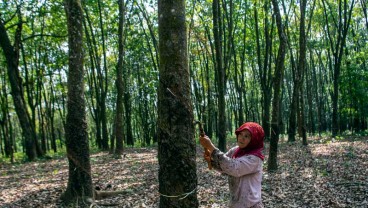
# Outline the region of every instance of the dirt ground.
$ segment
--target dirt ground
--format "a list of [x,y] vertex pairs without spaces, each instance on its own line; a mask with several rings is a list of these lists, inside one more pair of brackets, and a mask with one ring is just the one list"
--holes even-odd
[[[266,156],[264,166],[264,171],[262,187],[262,196],[265,207],[293,207],[297,208],[306,207],[368,207],[368,138],[351,138],[335,141],[331,139],[309,138],[309,145],[305,147],[298,142],[291,144],[280,141],[278,160],[279,168],[277,172],[271,173],[267,171],[268,143],[264,152]],[[109,207],[125,207],[129,208],[158,207],[159,202],[158,181],[158,165],[156,148],[125,148],[125,155],[120,159],[114,159],[107,153],[98,153],[91,156],[93,180],[94,185],[99,187],[103,190],[125,190],[124,194],[111,198],[97,201],[96,207],[106,207],[104,205],[115,205]],[[19,164],[0,164],[0,207],[14,208],[41,207],[51,208],[56,207],[61,207],[59,197],[66,187],[68,176],[67,159],[63,158]],[[202,157],[202,149],[197,147],[197,170],[198,180],[197,195],[201,208],[222,208],[227,207],[228,197],[227,177],[215,171],[210,171]]]

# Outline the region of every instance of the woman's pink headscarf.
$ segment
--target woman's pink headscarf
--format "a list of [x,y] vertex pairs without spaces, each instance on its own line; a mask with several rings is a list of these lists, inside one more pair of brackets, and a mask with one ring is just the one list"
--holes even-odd
[[262,152],[264,146],[263,142],[265,134],[263,129],[258,123],[252,122],[246,122],[238,128],[235,132],[235,133],[237,137],[241,131],[248,130],[251,134],[251,140],[249,144],[244,148],[240,148],[240,147],[237,149],[232,157],[234,158],[238,158],[243,156],[244,155],[254,155],[258,157],[263,160],[264,160],[264,156]]

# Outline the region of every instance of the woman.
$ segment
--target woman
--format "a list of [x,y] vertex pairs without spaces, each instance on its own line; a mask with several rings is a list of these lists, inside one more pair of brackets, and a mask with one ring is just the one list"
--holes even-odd
[[260,125],[254,122],[246,122],[238,128],[235,132],[237,139],[237,146],[230,149],[227,153],[223,153],[215,147],[208,136],[200,137],[200,142],[203,147],[209,151],[206,151],[204,156],[206,161],[211,162],[212,167],[217,170],[228,175],[230,195],[231,197],[229,205],[230,208],[263,208],[261,193],[261,187],[264,155],[262,153],[263,148],[264,130]]

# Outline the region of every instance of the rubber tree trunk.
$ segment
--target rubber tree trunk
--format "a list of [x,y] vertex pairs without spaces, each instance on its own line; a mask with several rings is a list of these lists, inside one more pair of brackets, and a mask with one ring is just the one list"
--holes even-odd
[[[290,107],[289,125],[288,134],[288,141],[293,142],[296,140],[295,137],[297,126],[296,118],[298,113],[303,113],[300,110],[304,104],[301,101],[302,98],[300,98],[303,84],[303,75],[305,70],[306,54],[306,40],[305,23],[305,19],[306,1],[302,0],[300,6],[300,10],[301,14],[300,21],[299,50],[299,60],[298,65],[296,68],[294,84],[292,99]],[[298,127],[305,130],[304,124],[304,120],[300,120],[299,116],[298,123]],[[303,134],[298,136],[305,135]],[[305,139],[307,138],[302,138]]]
[[16,34],[15,36],[16,40],[14,46],[11,43],[5,27],[4,23],[0,18],[0,45],[2,48],[6,59],[8,75],[11,87],[11,93],[16,111],[22,131],[23,136],[25,139],[25,145],[26,153],[28,160],[32,161],[37,157],[36,144],[36,136],[35,129],[32,125],[29,113],[27,110],[27,105],[24,98],[23,91],[23,86],[21,78],[19,74],[18,65],[19,67],[19,55],[20,43],[22,27],[22,23],[19,22]]
[[118,37],[119,43],[118,48],[119,52],[117,68],[116,72],[117,72],[116,84],[117,92],[116,110],[115,121],[115,127],[116,145],[115,154],[120,155],[123,153],[123,143],[125,135],[124,136],[123,114],[123,97],[124,93],[123,72],[124,68],[123,64],[124,58],[124,40],[123,36],[125,17],[125,12],[124,0],[120,0],[118,1],[119,7],[119,26],[118,30],[119,38]]
[[84,94],[84,74],[83,63],[84,59],[83,52],[83,14],[80,0],[64,0],[67,19],[68,29],[69,59],[68,84],[67,82],[68,92],[68,99],[67,106],[68,112],[66,118],[66,146],[69,165],[69,176],[66,190],[62,195],[62,200],[66,205],[71,206],[89,207],[93,194],[89,148],[89,144],[87,128],[85,103]]
[[190,81],[188,62],[185,11],[185,0],[158,0],[158,6],[159,28],[159,54],[160,60],[158,98],[158,146],[159,178],[160,206],[162,208],[172,207],[183,208],[199,207],[196,192],[197,183],[196,166],[196,146],[194,136],[194,130],[193,119],[194,119],[190,88]]
[[225,94],[226,90],[225,77],[225,70],[223,67],[222,39],[221,9],[219,0],[213,0],[212,8],[213,10],[213,28],[215,48],[216,55],[215,56],[215,63],[217,73],[217,77],[216,82],[217,80],[218,98],[218,146],[221,151],[226,151],[226,123],[225,100]]
[[271,132],[271,137],[269,154],[268,165],[268,171],[274,171],[278,169],[277,161],[277,157],[278,145],[280,130],[280,125],[282,116],[280,114],[280,104],[281,84],[283,79],[285,58],[287,45],[287,40],[286,36],[282,22],[280,11],[278,5],[278,0],[272,0],[273,7],[276,18],[276,22],[280,41],[277,57],[275,69],[275,74],[273,84],[274,91],[272,105],[272,109]]

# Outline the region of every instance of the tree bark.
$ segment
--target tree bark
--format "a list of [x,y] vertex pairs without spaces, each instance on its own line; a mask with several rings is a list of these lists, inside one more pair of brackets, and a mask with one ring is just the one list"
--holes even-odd
[[[89,13],[85,5],[85,26],[87,41],[89,48],[90,61],[92,70],[91,71],[91,77],[89,81],[92,89],[90,93],[92,109],[91,113],[95,122],[96,136],[96,141],[98,148],[104,150],[108,150],[108,141],[107,120],[106,107],[107,85],[107,66],[106,59],[105,38],[104,29],[102,21],[102,12],[101,3],[102,2],[98,1],[98,8],[99,26],[101,33],[99,37],[101,37],[102,44],[102,54],[103,58],[100,58],[101,54],[98,41],[94,27],[90,18]],[[95,97],[93,97],[93,93],[95,93]],[[89,28],[90,32],[87,32]]]
[[25,145],[26,153],[28,160],[32,161],[37,157],[36,144],[36,136],[35,127],[32,125],[29,113],[27,110],[27,105],[24,98],[23,89],[23,84],[19,72],[18,68],[19,64],[19,57],[22,26],[22,20],[19,20],[18,27],[15,36],[15,40],[14,47],[11,43],[5,27],[4,23],[0,18],[0,45],[2,48],[6,59],[8,75],[11,87],[11,94],[13,99],[15,110],[17,114],[22,130],[23,137],[25,138]]
[[[270,138],[270,110],[272,94],[272,84],[271,80],[272,80],[270,64],[270,59],[272,51],[271,49],[272,41],[270,33],[270,27],[267,15],[265,16],[264,29],[264,34],[265,38],[263,60],[263,65],[262,63],[261,46],[260,39],[261,41],[259,29],[258,14],[256,6],[254,10],[255,23],[255,27],[257,48],[257,61],[260,79],[260,83],[262,91],[263,96],[262,109],[263,107],[262,116],[262,125],[264,129],[265,133],[265,139],[267,142]],[[264,7],[263,6],[265,13],[268,13],[269,5],[268,1],[266,1]],[[271,32],[273,27],[271,26]]]
[[99,100],[100,106],[101,123],[102,133],[102,149],[104,150],[108,150],[108,145],[109,137],[108,139],[107,120],[107,115],[106,102],[108,83],[108,75],[107,61],[106,52],[105,35],[103,21],[102,11],[101,4],[101,0],[98,0],[97,3],[98,3],[99,17],[99,21],[101,33],[102,48],[103,60],[103,72],[99,73],[100,77],[100,81],[101,99]]
[[213,10],[213,28],[215,47],[216,54],[215,63],[217,73],[217,77],[216,82],[217,80],[218,98],[218,148],[222,151],[226,151],[226,125],[225,102],[225,91],[226,87],[225,80],[225,71],[223,67],[222,43],[221,16],[221,11],[220,4],[219,0],[213,0],[212,8]]
[[305,22],[307,0],[301,0],[300,5],[301,14],[300,27],[299,45],[300,49],[299,55],[298,74],[300,83],[298,84],[300,100],[299,104],[300,108],[300,116],[298,120],[298,125],[301,129],[301,134],[303,141],[303,145],[307,145],[306,127],[305,124],[304,102],[304,95],[303,84],[304,76],[306,69],[306,53],[307,49],[306,46],[307,40]]
[[[245,77],[245,66],[246,58],[245,60],[246,50],[246,39],[247,35],[246,31],[246,21],[248,17],[244,14],[244,23],[242,31],[243,35],[242,37],[242,41],[243,47],[240,54],[240,76],[238,76],[237,57],[235,49],[235,42],[233,37],[232,40],[232,44],[234,60],[234,66],[235,74],[234,78],[235,82],[235,86],[237,91],[237,97],[239,104],[238,103],[239,106],[237,110],[238,118],[236,121],[238,126],[240,126],[244,123],[247,118],[245,118],[244,113],[244,109],[248,109],[246,107],[247,104],[246,99]],[[244,97],[244,101],[243,103],[243,99]]]
[[196,147],[194,138],[193,109],[191,99],[188,63],[185,11],[185,0],[179,0],[173,1],[165,0],[158,0],[159,30],[159,53],[160,61],[158,99],[158,145],[159,177],[160,207],[164,208],[171,207],[198,207],[198,202],[196,192],[197,182],[195,154],[196,156]]
[[[1,154],[11,158],[11,163],[15,162],[14,161],[14,145],[12,129],[9,111],[9,107],[7,95],[8,94],[7,90],[8,89],[4,86],[0,92],[0,96],[1,102],[0,110],[2,114],[0,123],[1,129],[2,135],[1,133],[0,144]],[[4,71],[4,76],[1,75],[2,83],[5,83],[5,73]],[[4,146],[1,145],[4,144]]]
[[276,21],[280,43],[276,62],[274,79],[273,80],[273,87],[274,92],[272,104],[272,110],[271,133],[271,137],[269,154],[268,165],[268,171],[276,171],[278,167],[277,162],[278,145],[280,130],[281,119],[282,117],[280,111],[280,104],[281,84],[283,79],[285,58],[287,45],[287,39],[282,22],[280,11],[278,5],[278,0],[272,0],[273,7],[276,18]]
[[[143,16],[146,22],[146,24],[149,30],[149,37],[148,35],[145,31],[144,34],[147,41],[147,45],[148,45],[151,58],[153,66],[155,71],[158,71],[159,65],[158,49],[157,42],[154,29],[154,26],[151,20],[150,20],[144,5],[139,5],[137,2],[137,5]],[[144,24],[140,16],[139,17],[141,26],[143,29],[145,24]],[[151,38],[152,44],[150,44],[150,42],[149,38]],[[152,46],[153,44],[153,48]]]
[[311,49],[310,51],[309,49],[310,60],[310,63],[308,67],[308,71],[310,71],[306,73],[306,86],[307,90],[308,110],[308,130],[313,136],[315,133],[315,122],[316,120],[315,115],[319,115],[317,114],[319,113],[314,113],[315,109],[318,112],[318,109],[314,108],[318,102],[317,96],[315,99],[316,100],[315,103],[313,101],[313,93],[317,86],[317,83],[313,82],[313,74],[314,62]]
[[[100,106],[101,94],[100,76],[99,75],[101,71],[100,66],[100,59],[98,55],[97,43],[89,13],[87,8],[84,4],[84,12],[85,16],[84,21],[84,26],[86,39],[86,43],[88,47],[88,52],[90,60],[90,70],[86,70],[87,74],[88,87],[92,89],[88,91],[90,98],[89,110],[90,108],[90,113],[95,123],[95,137],[96,144],[98,148],[102,149],[102,142],[101,123],[102,123]],[[90,71],[90,75],[88,73]]]
[[[125,120],[126,125],[126,129],[127,145],[129,145],[133,146],[135,141],[133,137],[132,124],[131,122],[132,118],[132,112],[131,95],[129,91],[130,90],[125,90],[124,94]],[[127,83],[125,83],[125,89],[127,89]],[[126,81],[129,79],[125,79]]]
[[[296,116],[299,111],[298,127],[305,130],[304,124],[304,120],[301,118],[300,113],[304,113],[299,110],[303,108],[301,105],[304,105],[301,96],[305,95],[301,94],[303,82],[303,75],[305,70],[306,54],[306,39],[305,24],[305,20],[306,0],[302,0],[300,3],[300,12],[301,10],[299,37],[299,61],[295,72],[294,89],[293,87],[292,100],[290,106],[289,126],[288,135],[288,141],[291,142],[295,141],[296,127],[297,127],[296,120]],[[298,136],[306,135],[305,133],[301,133],[303,134]],[[307,138],[303,138],[303,140],[305,139]]]
[[338,110],[339,88],[339,83],[341,67],[342,59],[344,52],[347,34],[349,29],[352,13],[353,8],[355,1],[353,0],[351,2],[350,8],[348,8],[347,0],[341,1],[338,2],[338,13],[337,22],[334,26],[337,28],[331,28],[329,21],[328,11],[326,5],[327,4],[326,0],[322,0],[323,5],[324,9],[324,13],[326,24],[326,31],[328,39],[329,40],[333,58],[333,65],[330,65],[330,70],[332,70],[333,76],[333,82],[332,103],[332,136],[335,137],[339,131],[338,122]]
[[[207,102],[207,106],[205,106],[205,112],[203,116],[203,121],[205,121],[205,131],[207,135],[211,138],[212,138],[213,134],[213,124],[216,122],[213,120],[216,120],[215,115],[216,113],[214,107],[213,93],[214,89],[211,82],[210,60],[212,60],[212,64],[213,63],[215,62],[213,44],[210,31],[207,25],[205,25],[205,35],[208,39],[210,50],[208,49],[206,44],[204,43],[201,44],[201,48],[207,53],[202,53],[202,56],[205,63],[204,69],[205,71],[205,80],[207,87],[205,92],[203,92],[203,97],[206,97]],[[200,17],[203,22],[203,18],[201,15]]]
[[115,123],[114,127],[115,129],[116,145],[115,154],[120,155],[123,153],[124,130],[123,119],[123,97],[124,93],[123,72],[124,68],[123,64],[124,60],[124,33],[125,13],[125,9],[124,0],[118,0],[119,10],[119,19],[118,38],[119,42],[118,43],[118,62],[116,72],[116,77],[117,75],[116,82],[117,93],[116,108]]
[[67,18],[69,43],[69,60],[68,83],[68,98],[67,107],[68,111],[66,119],[66,142],[67,154],[69,165],[69,176],[66,190],[62,195],[62,200],[67,206],[71,205],[84,207],[88,207],[93,197],[93,192],[89,149],[89,144],[86,119],[86,113],[84,95],[84,73],[83,64],[84,60],[83,47],[83,14],[81,4],[79,0],[64,0]]

